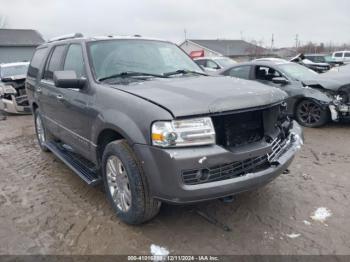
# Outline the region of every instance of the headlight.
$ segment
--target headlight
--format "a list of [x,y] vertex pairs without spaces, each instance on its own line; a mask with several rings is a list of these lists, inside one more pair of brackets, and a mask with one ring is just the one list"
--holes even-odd
[[10,85],[3,85],[2,87],[4,95],[5,94],[12,94],[16,95],[17,93],[16,89],[12,86]]
[[349,99],[349,95],[347,93],[343,92],[339,92],[335,97],[336,100],[341,103],[347,103]]
[[158,121],[152,124],[152,144],[156,146],[167,147],[189,146],[193,146],[215,144],[215,132],[211,118],[207,117],[203,118],[198,118],[182,120],[164,121]]

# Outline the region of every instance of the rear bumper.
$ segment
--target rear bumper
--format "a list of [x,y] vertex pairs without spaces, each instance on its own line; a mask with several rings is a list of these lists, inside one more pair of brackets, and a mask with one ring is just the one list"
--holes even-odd
[[18,105],[16,100],[15,96],[11,95],[11,100],[3,98],[0,99],[0,110],[2,110],[8,113],[15,114],[29,114],[31,113],[31,109],[30,106],[24,106]]
[[303,140],[302,128],[295,122],[294,123],[289,142],[273,160],[273,164],[258,172],[248,174],[225,180],[193,185],[184,184],[182,177],[182,170],[199,169],[206,167],[221,165],[243,160],[237,158],[233,153],[222,147],[216,145],[203,147],[191,148],[165,149],[143,145],[135,145],[134,150],[141,162],[152,196],[157,199],[167,202],[174,203],[191,203],[209,200],[236,194],[259,187],[269,182],[285,171],[291,163]]

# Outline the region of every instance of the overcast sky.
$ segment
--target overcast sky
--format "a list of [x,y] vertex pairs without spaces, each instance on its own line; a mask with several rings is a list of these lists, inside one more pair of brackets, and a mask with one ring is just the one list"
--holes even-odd
[[220,0],[100,0],[96,1],[76,0],[0,0],[0,15],[6,16],[6,28],[29,28],[36,29],[46,38],[73,32],[81,32],[87,35],[95,35],[118,34],[122,35],[139,34],[146,36],[166,39],[179,43],[184,39],[184,29],[187,29],[187,38],[200,39],[211,39],[215,38],[252,40],[263,41],[266,46],[270,46],[272,33],[275,37],[275,46],[295,46],[295,35],[299,33],[299,38],[302,43],[308,41],[343,44],[350,43],[350,0]]

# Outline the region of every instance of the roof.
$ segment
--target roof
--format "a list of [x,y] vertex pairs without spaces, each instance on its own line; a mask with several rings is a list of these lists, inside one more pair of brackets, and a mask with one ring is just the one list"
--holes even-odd
[[190,39],[186,41],[188,41],[192,42],[205,48],[209,49],[213,51],[221,54],[225,56],[238,56],[255,54],[257,52],[265,52],[268,50],[264,48],[247,42],[243,40],[223,40],[219,39],[213,40],[202,40]]
[[75,42],[89,42],[100,41],[121,40],[143,40],[156,41],[170,43],[173,43],[166,40],[159,39],[155,38],[144,37],[138,36],[112,36],[114,35],[106,36],[92,36],[94,37],[87,36],[89,37],[81,36],[73,36],[73,33],[72,36],[68,38],[68,35],[57,37],[54,38],[49,40],[49,41],[42,44],[41,47],[43,47],[57,44],[58,43],[63,44]]
[[43,43],[45,41],[44,40],[40,34],[35,30],[27,29],[0,29],[0,46],[37,46]]

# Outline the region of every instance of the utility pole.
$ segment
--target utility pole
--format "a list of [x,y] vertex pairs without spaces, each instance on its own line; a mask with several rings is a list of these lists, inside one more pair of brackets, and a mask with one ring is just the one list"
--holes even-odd
[[296,34],[295,41],[296,53],[298,53],[298,48],[299,40],[299,36],[300,35]]
[[271,53],[273,53],[274,43],[274,34],[272,34],[271,43]]

